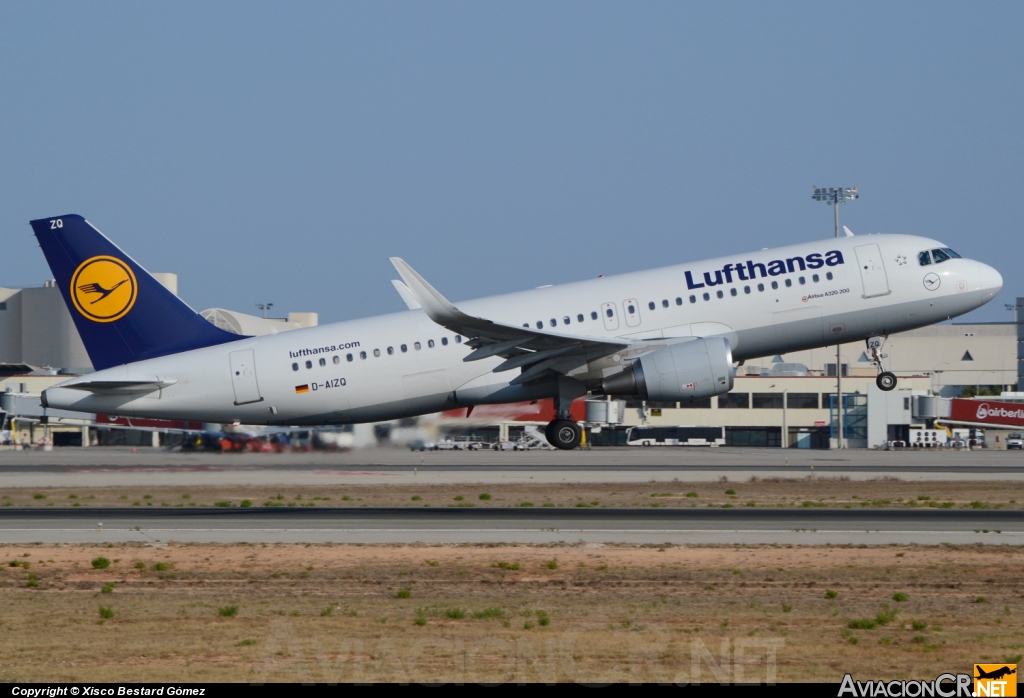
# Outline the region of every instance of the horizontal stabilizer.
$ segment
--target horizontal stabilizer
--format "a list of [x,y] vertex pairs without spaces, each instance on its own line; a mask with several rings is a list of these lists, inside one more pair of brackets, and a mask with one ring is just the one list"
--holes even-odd
[[177,380],[164,380],[155,377],[146,379],[114,381],[110,380],[99,381],[95,380],[81,380],[62,383],[58,387],[79,390],[88,392],[109,394],[114,393],[118,394],[149,393],[175,384]]

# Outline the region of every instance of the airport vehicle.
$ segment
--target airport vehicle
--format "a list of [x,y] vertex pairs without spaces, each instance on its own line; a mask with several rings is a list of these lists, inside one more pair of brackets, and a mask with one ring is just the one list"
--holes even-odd
[[1009,433],[1006,438],[1006,450],[1016,449],[1019,450],[1024,449],[1024,439],[1020,433]]
[[725,432],[724,427],[716,426],[640,426],[627,429],[627,446],[710,446],[715,447],[725,444]]
[[[555,399],[556,417],[544,431],[549,443],[564,450],[577,447],[582,432],[568,411],[572,400],[589,393],[665,402],[700,399],[732,389],[735,362],[843,342],[875,339],[963,314],[990,301],[1002,288],[1002,277],[993,267],[961,257],[937,240],[905,235],[852,236],[571,283],[452,304],[400,257],[391,259],[416,310],[251,338],[226,332],[203,319],[81,216],[65,215],[30,222],[96,370],[46,389],[41,396],[45,407],[104,414],[213,422],[302,426],[383,421],[469,406]],[[883,390],[896,388],[896,377],[882,367],[881,341],[867,342]]]

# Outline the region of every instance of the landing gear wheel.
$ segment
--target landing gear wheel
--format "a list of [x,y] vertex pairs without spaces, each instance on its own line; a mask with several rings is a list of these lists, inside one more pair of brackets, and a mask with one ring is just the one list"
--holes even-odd
[[876,379],[876,384],[879,389],[886,392],[891,391],[897,387],[897,377],[891,372],[886,371],[878,375]]
[[562,450],[573,450],[580,444],[581,438],[581,429],[574,421],[565,419],[557,419],[546,425],[545,434],[550,444],[555,447]]

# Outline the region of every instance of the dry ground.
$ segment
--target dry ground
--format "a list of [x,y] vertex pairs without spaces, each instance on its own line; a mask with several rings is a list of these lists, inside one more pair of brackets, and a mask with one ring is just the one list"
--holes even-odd
[[[813,680],[839,681],[844,671],[860,678],[932,678],[944,671],[968,671],[973,662],[1014,662],[1021,658],[1024,549],[1007,547],[757,547],[200,545],[34,546],[0,546],[0,681],[371,681],[611,681],[766,680],[773,668],[778,681]],[[97,556],[112,561],[106,569],[93,569]]]
[[449,507],[454,506],[500,507],[515,506],[681,507],[709,506],[806,507],[867,507],[1024,508],[1024,482],[977,481],[913,482],[891,479],[852,481],[845,478],[810,477],[797,479],[756,479],[740,482],[730,481],[689,483],[680,481],[643,484],[613,483],[579,483],[476,485],[365,485],[293,486],[113,487],[44,488],[40,489],[0,488],[0,506],[186,506],[239,505],[245,500],[253,506],[328,506],[332,507],[389,506]]

